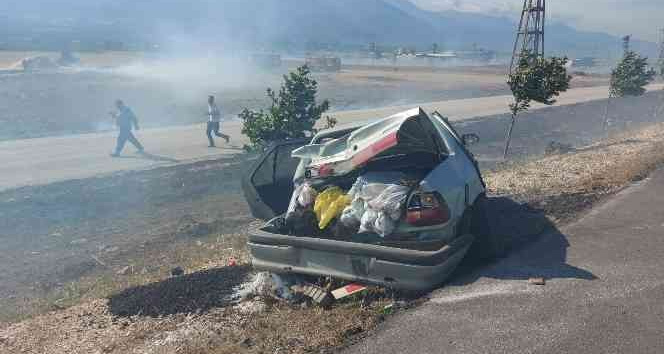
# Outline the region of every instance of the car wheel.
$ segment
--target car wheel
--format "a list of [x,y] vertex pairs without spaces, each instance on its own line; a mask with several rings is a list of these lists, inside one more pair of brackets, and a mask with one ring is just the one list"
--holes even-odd
[[489,202],[486,195],[480,195],[476,200],[471,209],[470,226],[470,233],[475,237],[475,241],[470,251],[473,257],[482,261],[489,261],[505,256],[505,246],[503,238],[491,232],[490,219]]

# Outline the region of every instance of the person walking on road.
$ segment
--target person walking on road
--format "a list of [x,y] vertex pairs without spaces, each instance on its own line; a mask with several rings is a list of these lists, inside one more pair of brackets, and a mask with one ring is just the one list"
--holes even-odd
[[110,114],[115,118],[120,131],[117,140],[117,144],[114,153],[111,154],[112,157],[118,157],[123,149],[126,142],[128,140],[135,146],[139,153],[144,153],[144,148],[132,133],[132,128],[139,130],[138,120],[132,110],[127,106],[126,106],[122,100],[117,100],[115,103],[117,111]]
[[220,132],[220,128],[221,114],[219,109],[215,102],[215,97],[211,95],[208,98],[208,120],[207,125],[206,132],[209,142],[209,147],[215,147],[215,143],[213,138],[212,133],[218,137],[224,138],[227,144],[230,141],[230,137]]

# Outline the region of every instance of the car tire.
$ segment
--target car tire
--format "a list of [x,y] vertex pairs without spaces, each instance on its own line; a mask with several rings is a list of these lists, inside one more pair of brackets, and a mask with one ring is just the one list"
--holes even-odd
[[476,259],[480,261],[491,261],[505,256],[505,244],[503,238],[499,235],[492,233],[490,220],[489,201],[486,195],[482,194],[477,198],[470,211],[470,219],[469,232],[476,238],[470,250],[470,254]]

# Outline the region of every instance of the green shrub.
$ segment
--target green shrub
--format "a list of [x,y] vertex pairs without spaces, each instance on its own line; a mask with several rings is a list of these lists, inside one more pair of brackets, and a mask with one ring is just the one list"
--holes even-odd
[[[315,103],[318,86],[317,82],[310,77],[310,69],[305,65],[298,67],[295,71],[284,76],[284,81],[278,93],[268,88],[267,95],[271,103],[267,110],[254,111],[245,108],[239,115],[243,122],[242,132],[250,139],[251,145],[245,148],[252,150],[260,150],[272,142],[290,139],[303,138],[316,132],[315,124],[329,108],[329,102],[325,100],[319,104]],[[336,120],[327,116],[327,127],[335,126]]]
[[612,97],[635,96],[643,95],[646,91],[645,86],[654,80],[656,73],[654,69],[648,69],[647,57],[643,57],[632,51],[627,51],[621,61],[616,68],[612,70],[610,82],[610,94]]

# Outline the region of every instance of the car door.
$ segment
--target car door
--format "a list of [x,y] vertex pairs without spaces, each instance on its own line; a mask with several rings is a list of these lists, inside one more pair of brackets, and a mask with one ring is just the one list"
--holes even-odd
[[244,194],[253,216],[260,219],[267,220],[284,213],[287,209],[294,188],[293,177],[300,160],[291,156],[292,151],[309,143],[309,139],[297,139],[274,144],[269,147],[256,161],[243,177],[242,185]]

